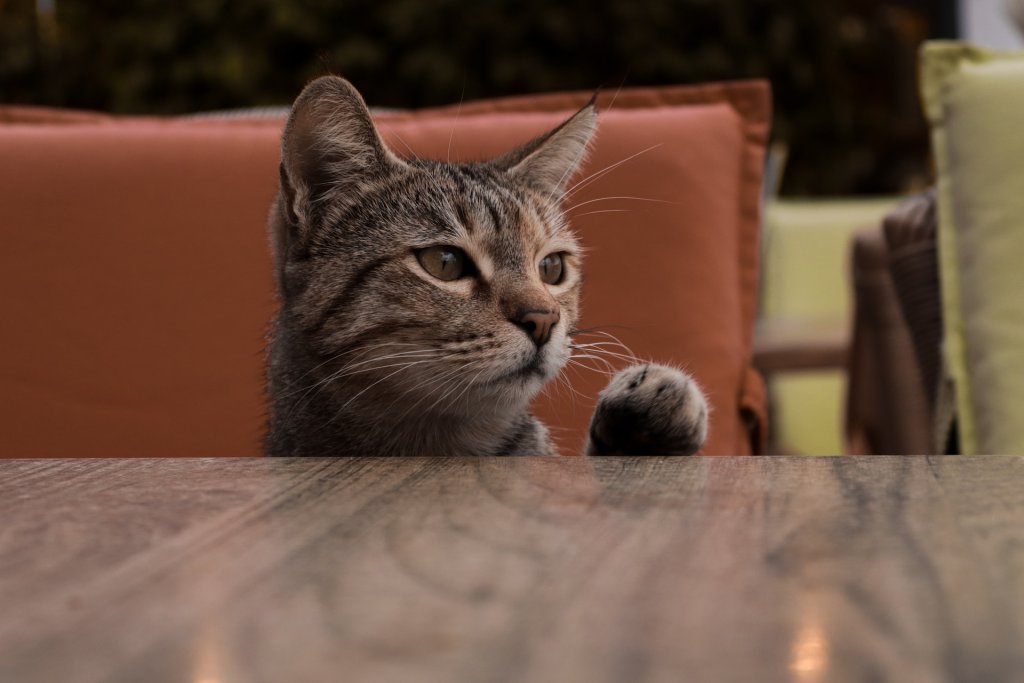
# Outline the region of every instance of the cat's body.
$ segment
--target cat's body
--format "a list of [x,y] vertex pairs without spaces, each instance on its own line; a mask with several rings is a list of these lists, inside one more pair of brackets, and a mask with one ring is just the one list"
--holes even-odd
[[[577,167],[596,128],[596,112],[590,104],[556,130],[490,163],[462,164],[399,159],[384,146],[358,93],[345,80],[328,77],[314,82],[297,98],[282,141],[281,191],[269,220],[281,306],[274,327],[269,359],[271,422],[265,449],[271,455],[528,455],[554,452],[546,428],[529,413],[530,400],[569,360],[578,313],[582,253],[558,206],[566,183]],[[693,453],[706,437],[707,405],[693,380],[679,371],[655,365],[627,368],[603,393],[591,431],[590,453]]]

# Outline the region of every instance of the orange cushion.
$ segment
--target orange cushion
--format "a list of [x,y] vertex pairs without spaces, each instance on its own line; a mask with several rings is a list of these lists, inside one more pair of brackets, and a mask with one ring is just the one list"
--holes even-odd
[[273,127],[188,126],[157,122],[134,121],[102,124],[0,126],[0,212],[5,247],[0,253],[0,288],[7,292],[0,364],[0,408],[5,424],[0,433],[0,453],[9,456],[152,456],[257,455],[264,411],[261,348],[273,307],[271,269],[264,224],[276,187],[279,131]]
[[[118,119],[99,115],[0,107],[0,202],[5,249],[0,252],[0,286],[9,293],[0,358],[0,408],[7,424],[0,432],[0,456],[250,455],[259,453],[264,417],[262,349],[274,302],[264,220],[276,187],[280,120],[222,121]],[[582,186],[571,198],[575,225],[588,251],[582,326],[603,328],[621,339],[637,356],[688,367],[706,389],[713,409],[706,454],[747,453],[754,449],[743,421],[764,425],[764,397],[750,363],[756,297],[761,164],[768,130],[768,89],[764,83],[736,84],[629,90],[602,96],[603,113],[595,148],[579,179],[623,163]],[[480,159],[502,152],[553,126],[589,99],[589,94],[561,94],[487,101],[377,117],[385,137],[397,152],[453,159]],[[597,391],[606,381],[599,372],[568,370],[576,395],[554,386],[537,406],[566,453],[578,453]]]

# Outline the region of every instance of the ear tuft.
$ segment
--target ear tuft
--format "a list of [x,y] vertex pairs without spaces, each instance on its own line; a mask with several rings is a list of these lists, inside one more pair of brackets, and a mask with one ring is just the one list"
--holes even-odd
[[342,201],[358,192],[360,187],[401,165],[401,161],[386,148],[377,131],[364,101],[356,89],[346,79],[326,75],[307,85],[294,103],[282,136],[281,193],[287,218],[300,233],[308,232],[326,204],[333,201]]
[[568,182],[584,161],[598,124],[598,116],[594,97],[591,101],[571,117],[556,128],[516,150],[492,162],[519,178],[528,185],[550,197],[560,197]]

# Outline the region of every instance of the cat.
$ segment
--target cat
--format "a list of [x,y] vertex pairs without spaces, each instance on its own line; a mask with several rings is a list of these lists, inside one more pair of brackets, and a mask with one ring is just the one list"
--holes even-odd
[[[271,334],[268,361],[270,422],[264,450],[274,456],[353,455],[547,455],[555,453],[547,428],[528,411],[532,399],[569,361],[579,314],[582,257],[580,247],[560,208],[563,191],[583,160],[599,120],[593,100],[559,126],[523,146],[487,163],[449,163],[397,156],[384,143],[359,92],[344,78],[328,76],[310,82],[295,101],[283,132],[279,193],[271,212],[269,227],[280,305]],[[708,404],[693,377],[668,366],[644,363],[621,370],[601,393],[590,426],[586,454],[691,454],[699,450],[707,436]]]

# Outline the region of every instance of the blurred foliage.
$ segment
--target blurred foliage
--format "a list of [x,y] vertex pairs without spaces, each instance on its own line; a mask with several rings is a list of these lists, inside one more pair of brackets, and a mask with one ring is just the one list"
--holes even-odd
[[545,0],[310,0],[302,3],[279,0],[134,0],[130,4],[119,0],[0,0],[0,101],[88,108],[124,113],[170,113],[288,103],[308,79],[330,71],[350,78],[374,106],[413,107],[515,93],[769,77],[775,90],[775,138],[789,144],[790,156],[783,191],[789,194],[842,194],[899,191],[922,180],[928,144],[916,97],[915,52],[918,42],[934,31],[933,13],[910,2],[871,0],[570,0],[556,4]]

